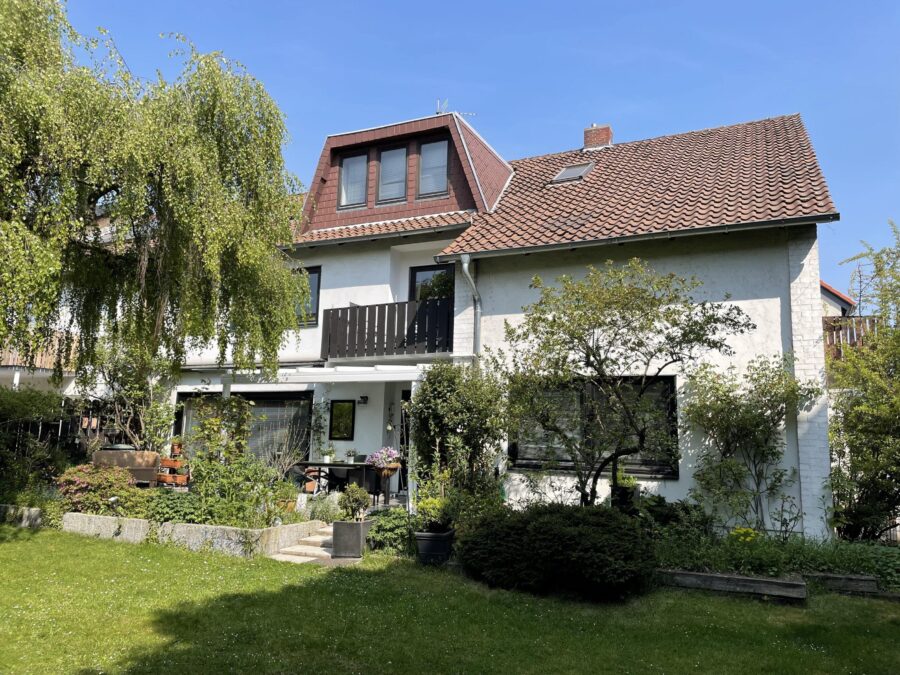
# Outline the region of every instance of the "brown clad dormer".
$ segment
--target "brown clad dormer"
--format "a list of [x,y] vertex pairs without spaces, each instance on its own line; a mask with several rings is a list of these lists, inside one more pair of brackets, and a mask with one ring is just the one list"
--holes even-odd
[[[447,113],[371,129],[334,135],[327,138],[303,209],[302,233],[372,223],[416,218],[421,226],[422,217],[463,212],[488,212],[494,208],[512,173],[511,167],[456,113]],[[365,202],[342,206],[339,201],[342,162],[346,162],[349,176],[358,176],[361,169],[360,155],[365,158]],[[447,153],[447,172],[446,191],[439,192],[443,184],[419,180],[423,146],[427,146],[431,164],[441,161],[441,145],[429,145],[446,141]],[[385,166],[393,170],[390,180],[386,179],[385,191],[392,198],[379,200],[379,174],[383,153],[387,153]],[[406,166],[405,195],[401,197],[397,171],[404,151]],[[360,199],[361,190],[348,192],[348,201]],[[431,185],[430,193],[422,195],[424,183]]]

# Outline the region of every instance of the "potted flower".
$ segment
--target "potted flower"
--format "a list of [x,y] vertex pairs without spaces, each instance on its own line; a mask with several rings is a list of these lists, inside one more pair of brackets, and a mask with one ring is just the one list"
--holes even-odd
[[354,483],[350,483],[341,494],[339,501],[343,519],[333,522],[332,551],[332,556],[336,558],[360,558],[364,550],[367,537],[372,521],[365,518],[369,502],[369,494],[364,488]]
[[336,453],[336,450],[332,444],[328,444],[330,445],[322,451],[322,462],[326,464],[331,464]]
[[400,453],[392,447],[384,447],[370,454],[366,459],[366,464],[373,467],[380,474],[384,495],[384,503],[389,504],[389,498],[390,478],[401,468]]
[[449,558],[451,553],[454,535],[447,507],[447,500],[443,497],[429,497],[418,500],[414,534],[416,541],[419,561],[423,564],[444,564]]
[[173,458],[180,457],[183,453],[183,443],[180,436],[176,436],[172,438],[171,444],[170,455]]

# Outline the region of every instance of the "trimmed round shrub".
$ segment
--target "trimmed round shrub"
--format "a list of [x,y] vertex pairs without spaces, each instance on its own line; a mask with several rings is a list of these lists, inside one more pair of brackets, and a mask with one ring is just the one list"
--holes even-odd
[[57,480],[58,490],[67,510],[102,515],[120,515],[139,518],[145,517],[148,503],[148,493],[134,486],[133,478],[128,470],[120,467],[104,466],[96,466],[92,464],[84,464],[67,469]]
[[550,504],[533,506],[521,511],[497,511],[489,513],[471,528],[457,550],[463,567],[470,575],[492,586],[541,594],[567,594],[593,600],[619,600],[647,589],[656,565],[652,542],[637,520],[607,507],[585,507]]

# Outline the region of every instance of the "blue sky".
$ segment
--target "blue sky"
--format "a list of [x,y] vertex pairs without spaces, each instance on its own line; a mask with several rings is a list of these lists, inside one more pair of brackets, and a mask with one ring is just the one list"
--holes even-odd
[[243,63],[264,84],[286,114],[293,142],[285,149],[288,167],[308,183],[325,135],[434,113],[436,98],[448,99],[450,109],[475,114],[468,119],[507,160],[581,146],[583,128],[593,122],[612,124],[616,141],[633,140],[797,112],[802,114],[843,220],[819,226],[823,278],[845,291],[850,269],[837,263],[860,250],[861,238],[877,246],[889,243],[888,218],[900,219],[900,2],[626,2],[342,2],[245,2],[69,0],[69,19],[82,33],[93,33],[98,26],[109,28],[133,73],[152,78],[158,69],[170,78],[177,73],[167,55],[173,45],[158,34],[179,31],[205,51],[218,50]]

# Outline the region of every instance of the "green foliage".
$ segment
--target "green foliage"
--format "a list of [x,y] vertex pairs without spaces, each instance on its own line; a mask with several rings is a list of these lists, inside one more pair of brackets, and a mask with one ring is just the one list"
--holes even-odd
[[415,531],[422,532],[442,533],[449,531],[451,524],[451,515],[448,509],[448,499],[440,497],[426,497],[418,500],[416,507],[417,510],[414,525]]
[[[5,316],[0,325],[0,346],[13,346],[30,358],[44,348],[56,352],[58,373],[67,360],[83,375],[99,364],[98,337],[135,349],[143,361],[161,355],[178,366],[189,348],[215,345],[223,362],[227,356],[240,369],[260,364],[273,373],[284,334],[297,326],[295,307],[307,303],[307,276],[291,274],[278,245],[292,240],[291,217],[298,215],[300,184],[285,168],[281,149],[288,138],[283,115],[259,81],[219,53],[201,54],[189,45],[175,52],[182,70],[174,81],[140,79],[130,72],[111,38],[85,39],[68,24],[63,4],[52,0],[0,0],[0,265],[15,272],[0,279],[0,302]],[[259,311],[259,298],[266,298],[266,311]]]
[[437,362],[429,368],[408,406],[412,426],[413,442],[417,455],[416,470],[422,477],[429,477],[439,471],[449,470],[454,485],[465,485],[492,474],[499,455],[505,432],[505,394],[502,383],[496,375],[481,364],[454,364],[447,362]]
[[828,365],[832,383],[833,400],[830,431],[832,459],[831,487],[834,498],[834,523],[841,537],[852,540],[875,540],[888,530],[896,527],[900,513],[900,230],[892,223],[895,244],[877,251],[867,244],[866,251],[856,258],[860,263],[855,276],[861,306],[871,308],[879,322],[875,335],[867,335],[861,345],[842,347],[842,359],[830,360]]
[[308,516],[310,520],[319,520],[330,524],[341,517],[341,510],[329,494],[323,492],[313,496],[309,500],[307,506]]
[[726,373],[718,372],[704,364],[690,375],[682,411],[686,423],[705,432],[705,444],[698,458],[694,478],[697,483],[691,494],[723,523],[737,523],[761,531],[771,528],[785,536],[794,530],[802,515],[794,499],[787,491],[796,482],[795,472],[781,466],[784,452],[784,424],[821,396],[821,390],[814,382],[800,382],[790,373],[790,360],[760,358],[751,362],[740,376],[733,368]]
[[457,543],[465,538],[481,519],[498,513],[507,509],[498,482],[492,480],[476,490],[460,489],[451,490],[448,495],[446,505],[446,511],[451,525],[455,532],[455,539]]
[[170,522],[179,523],[198,523],[203,524],[207,522],[207,516],[205,512],[199,495],[193,492],[180,492],[164,489],[157,489],[149,501],[147,517],[151,520],[158,523]]
[[792,537],[780,539],[758,534],[746,537],[746,529],[736,535],[721,537],[688,527],[669,527],[657,533],[655,548],[660,566],[669,569],[730,573],[754,576],[781,577],[794,574],[817,573],[864,574],[876,576],[885,590],[900,590],[900,548],[893,546],[845,542],[840,540],[822,541]]
[[411,554],[414,550],[411,538],[412,534],[412,519],[405,509],[397,508],[377,510],[370,515],[372,522],[368,535],[369,546],[374,550],[382,550],[386,552],[400,554]]
[[608,262],[601,268],[589,267],[583,279],[561,276],[555,286],[546,285],[536,276],[531,284],[539,291],[538,301],[525,307],[523,322],[505,327],[509,351],[499,356],[498,363],[506,372],[513,429],[526,430],[537,427],[546,445],[560,448],[566,459],[572,462],[576,487],[582,504],[595,504],[601,474],[620,458],[635,455],[669,461],[678,455],[666,401],[659,401],[658,378],[674,366],[689,367],[705,352],[731,353],[726,338],[755,328],[743,312],[732,304],[694,299],[700,281],[657,273],[635,258],[623,265]]
[[109,467],[84,464],[67,469],[57,480],[58,491],[68,511],[105,515],[124,515],[141,518],[145,516],[148,503],[148,492],[134,486],[133,478],[128,470],[120,467]]
[[290,481],[286,480],[278,480],[273,487],[273,499],[279,502],[291,502],[295,504],[299,491],[296,485]]
[[533,505],[522,511],[501,511],[484,518],[460,544],[458,553],[466,572],[490,585],[539,593],[562,593],[595,600],[618,600],[646,589],[653,575],[655,560],[650,538],[636,520],[611,508],[556,505]]
[[59,418],[62,411],[62,398],[60,394],[54,391],[46,391],[27,386],[16,389],[0,386],[0,421],[4,426],[10,423],[25,421],[54,420]]
[[274,503],[273,486],[278,478],[276,473],[251,454],[233,456],[229,461],[220,460],[208,453],[194,457],[190,460],[191,492],[197,495],[202,513],[209,523],[239,527],[256,528],[270,526],[278,513]]
[[349,483],[341,494],[339,500],[338,504],[344,518],[348,520],[363,521],[369,504],[369,494],[366,489],[355,483]]
[[196,423],[191,433],[185,440],[185,448],[189,457],[221,459],[227,462],[242,457],[248,452],[251,427],[253,420],[253,402],[238,396],[223,397],[219,396],[205,396],[196,401],[195,414]]

